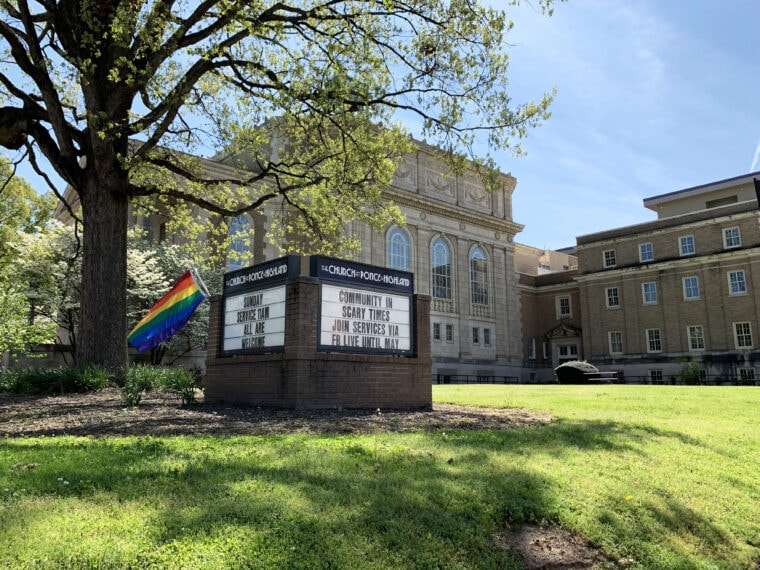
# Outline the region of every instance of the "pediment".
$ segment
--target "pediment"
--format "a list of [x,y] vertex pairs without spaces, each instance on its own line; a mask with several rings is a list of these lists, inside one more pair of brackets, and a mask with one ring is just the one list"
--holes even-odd
[[564,324],[561,324],[553,329],[546,333],[545,337],[548,339],[560,338],[577,337],[582,337],[582,330],[579,328]]

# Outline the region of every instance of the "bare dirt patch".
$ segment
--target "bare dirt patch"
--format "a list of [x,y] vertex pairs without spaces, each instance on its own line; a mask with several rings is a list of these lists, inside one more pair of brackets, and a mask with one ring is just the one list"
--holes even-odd
[[513,551],[528,570],[599,570],[605,568],[625,568],[624,562],[614,565],[597,549],[580,536],[559,528],[543,528],[529,523],[513,531],[504,533],[497,537],[501,544]]
[[188,406],[181,406],[167,394],[147,393],[138,408],[125,407],[119,390],[113,388],[94,393],[57,396],[0,396],[0,436],[75,435],[79,436],[174,435],[253,435],[297,433],[362,434],[397,432],[461,430],[505,430],[545,424],[553,420],[550,414],[517,409],[498,409],[474,408],[436,403],[431,410],[377,410],[337,409],[301,411],[206,404],[202,402]]

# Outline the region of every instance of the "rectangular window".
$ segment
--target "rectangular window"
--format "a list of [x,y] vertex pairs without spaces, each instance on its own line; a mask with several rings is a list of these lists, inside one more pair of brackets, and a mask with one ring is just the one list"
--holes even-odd
[[660,329],[646,329],[647,345],[647,352],[653,353],[662,351],[662,347]]
[[451,324],[446,324],[446,341],[449,342],[453,342],[453,335],[454,337],[453,329],[453,325]]
[[683,285],[684,299],[691,300],[699,299],[700,296],[699,291],[698,277],[694,276],[683,278]]
[[662,370],[649,370],[649,378],[651,384],[663,384],[663,374]]
[[747,291],[745,275],[743,270],[728,272],[729,295],[745,295]]
[[434,340],[439,341],[441,340],[441,328],[440,323],[434,323],[433,326],[433,336]]
[[754,368],[739,368],[739,378],[742,383],[750,383],[754,382],[755,378],[755,372]]
[[737,227],[733,227],[731,228],[725,228],[723,231],[724,247],[727,249],[732,248],[736,248],[741,246],[741,242],[740,229]]
[[657,304],[657,293],[656,282],[646,282],[642,284],[642,293],[643,303],[646,305]]
[[560,360],[573,360],[577,359],[578,353],[578,349],[577,345],[559,345],[558,348],[558,355]]
[[484,345],[489,346],[491,345],[491,337],[490,332],[491,334],[490,328],[484,328],[483,331],[483,341]]
[[558,319],[571,317],[572,313],[570,301],[570,296],[557,296],[555,300],[556,315]]
[[603,263],[605,268],[616,267],[616,257],[615,250],[607,250],[603,252]]
[[681,236],[679,239],[680,255],[683,256],[693,255],[695,252],[695,245],[693,236],[689,235],[690,236]]
[[616,308],[620,306],[618,288],[616,287],[610,287],[606,289],[606,300],[608,308]]
[[737,349],[748,348],[752,348],[753,344],[752,339],[751,323],[747,322],[737,322],[733,324],[734,329],[735,345]]
[[653,247],[652,243],[644,243],[639,245],[639,252],[640,262],[645,263],[653,260],[654,258],[653,251]]
[[623,354],[622,332],[618,331],[612,331],[608,333],[610,355],[619,354]]
[[543,342],[542,345],[542,355],[544,360],[547,360],[548,358],[548,346],[547,342]]
[[473,327],[472,330],[472,340],[473,344],[479,344],[480,342],[480,336],[479,332],[480,332],[478,327]]
[[700,325],[691,325],[687,327],[687,334],[689,346],[689,350],[694,351],[700,351],[705,349],[705,344],[703,327]]
[[528,357],[531,361],[536,359],[536,339],[532,338],[529,346]]

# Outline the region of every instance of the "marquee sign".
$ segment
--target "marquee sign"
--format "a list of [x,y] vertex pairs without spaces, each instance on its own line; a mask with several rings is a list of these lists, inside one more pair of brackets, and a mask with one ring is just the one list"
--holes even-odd
[[319,334],[317,350],[384,354],[410,355],[414,353],[413,336],[413,275],[407,272],[319,256],[311,258],[311,275],[320,278]]
[[223,291],[223,315],[221,349],[224,356],[276,351],[284,348],[286,285],[286,278],[300,274],[300,256],[289,256],[224,274]]

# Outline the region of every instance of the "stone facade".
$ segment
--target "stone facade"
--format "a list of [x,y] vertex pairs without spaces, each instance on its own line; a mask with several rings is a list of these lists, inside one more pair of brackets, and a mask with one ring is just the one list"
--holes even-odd
[[[408,266],[400,268],[414,273],[416,292],[431,297],[429,322],[434,376],[476,376],[519,377],[522,372],[522,318],[514,263],[515,251],[514,236],[524,228],[512,220],[512,195],[517,181],[508,174],[501,174],[499,188],[487,193],[480,178],[472,173],[457,175],[451,173],[437,155],[436,149],[418,142],[418,150],[403,159],[386,194],[401,210],[407,222],[401,229],[408,239]],[[393,268],[389,255],[389,237],[395,226],[376,231],[363,224],[353,223],[349,229],[361,240],[362,250],[352,257],[354,261]],[[444,241],[451,255],[449,298],[438,296],[432,285],[432,246],[439,239]],[[472,303],[471,256],[476,248],[485,254],[487,303]],[[254,262],[261,262],[281,256],[280,249],[268,243],[261,251],[254,251]]]

